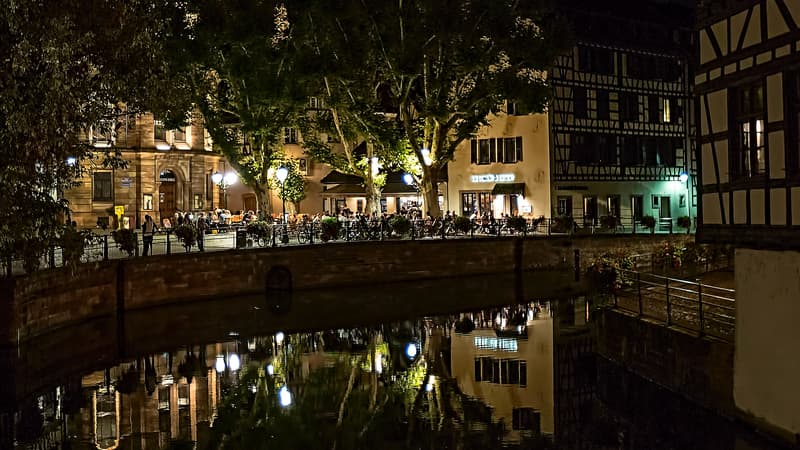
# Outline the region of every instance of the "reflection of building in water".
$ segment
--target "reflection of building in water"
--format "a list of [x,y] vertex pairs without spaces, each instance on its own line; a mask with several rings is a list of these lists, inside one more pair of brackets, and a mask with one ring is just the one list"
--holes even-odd
[[550,434],[554,432],[553,401],[553,322],[548,306],[531,304],[468,315],[476,325],[475,331],[467,333],[453,333],[451,355],[452,375],[458,380],[459,388],[467,395],[479,398],[494,409],[494,420],[502,420],[510,431],[508,439],[514,441],[520,440],[524,435]]
[[[215,369],[215,356],[224,353],[224,343],[202,347],[199,352],[181,351],[143,358],[83,376],[79,382],[58,387],[23,404],[15,415],[16,426],[2,427],[18,441],[27,443],[29,448],[55,448],[69,436],[96,449],[130,448],[143,450],[164,448],[172,440],[191,440],[201,444],[207,441],[208,431],[220,399],[220,387],[231,374],[226,370],[219,374]],[[0,444],[8,442],[5,435]]]
[[84,404],[77,418],[81,427],[70,429],[70,433],[77,433],[100,449],[123,448],[160,449],[174,439],[204,442],[219,398],[219,379],[214,367],[216,346],[209,346],[198,354],[184,351],[145,358],[84,376],[82,382]]
[[587,324],[588,308],[584,298],[558,300],[554,305],[554,345],[555,363],[554,367],[555,379],[555,434],[559,447],[573,449],[594,448],[592,442],[587,437],[585,426],[590,420],[593,405],[595,376],[592,338]]

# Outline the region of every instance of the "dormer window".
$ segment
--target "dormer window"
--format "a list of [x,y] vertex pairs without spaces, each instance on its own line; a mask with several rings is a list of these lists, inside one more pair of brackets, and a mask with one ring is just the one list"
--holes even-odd
[[111,147],[114,141],[114,123],[110,120],[102,120],[92,127],[91,134],[91,144],[95,147],[100,148],[107,147]]

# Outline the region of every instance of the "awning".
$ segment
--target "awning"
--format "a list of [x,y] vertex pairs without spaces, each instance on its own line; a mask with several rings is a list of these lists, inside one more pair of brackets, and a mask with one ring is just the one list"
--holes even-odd
[[319,181],[322,184],[359,184],[363,182],[362,178],[354,175],[346,174],[333,170]]
[[334,187],[323,191],[321,194],[323,196],[335,196],[339,197],[344,196],[365,196],[365,191],[364,187],[358,184],[341,184]]
[[382,191],[383,195],[391,195],[395,196],[398,195],[407,196],[408,194],[415,195],[417,194],[417,190],[412,186],[407,185],[404,183],[393,183],[387,182]]
[[520,195],[524,197],[525,183],[498,183],[494,185],[492,191],[492,195]]

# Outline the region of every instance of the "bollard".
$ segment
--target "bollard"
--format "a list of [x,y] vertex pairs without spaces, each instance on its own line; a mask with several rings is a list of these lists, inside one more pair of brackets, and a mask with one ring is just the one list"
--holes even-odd
[[[49,264],[49,268],[55,268],[55,248],[50,246],[49,253],[48,257],[49,256],[48,260]],[[62,248],[62,265],[63,263],[63,250]]]
[[103,236],[103,260],[106,261],[109,259],[108,244],[108,236],[107,234]]
[[171,234],[169,230],[167,230],[166,237],[166,254],[169,255],[171,254],[171,247],[170,234]]
[[139,255],[139,244],[138,233],[134,232],[133,234],[134,236],[135,246],[135,251],[134,256],[138,257]]
[[309,233],[309,242],[312,246],[314,243],[314,223],[312,222],[308,228],[307,226],[307,229]]

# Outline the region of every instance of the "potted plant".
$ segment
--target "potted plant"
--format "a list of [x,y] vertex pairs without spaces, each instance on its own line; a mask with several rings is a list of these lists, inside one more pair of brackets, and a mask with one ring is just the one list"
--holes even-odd
[[571,233],[574,228],[574,219],[570,216],[566,216],[562,215],[557,217],[553,219],[552,228],[552,232],[563,233]]
[[688,216],[682,216],[677,219],[677,225],[682,228],[686,229],[686,233],[689,234],[691,229],[692,221],[690,217]]
[[602,216],[600,220],[601,226],[607,229],[611,230],[616,231],[617,226],[619,225],[619,221],[617,217],[613,215]]
[[648,215],[642,217],[640,223],[641,221],[641,225],[651,230],[650,231],[651,235],[654,234],[656,225],[656,219],[652,216]]
[[507,219],[507,223],[508,227],[516,232],[522,233],[526,231],[527,227],[527,221],[525,218],[518,216],[512,216]]
[[405,235],[410,230],[411,224],[410,220],[406,217],[401,215],[396,215],[390,219],[389,224],[393,233],[399,237]]
[[61,234],[60,245],[63,251],[63,257],[64,265],[74,266],[80,263],[80,259],[84,252],[87,236],[83,233],[70,226],[66,226]]
[[468,217],[460,216],[456,216],[453,220],[453,225],[456,231],[460,233],[465,234],[470,231],[472,227],[472,223]]
[[176,238],[180,240],[184,247],[186,252],[190,252],[191,248],[195,243],[197,238],[197,232],[194,226],[190,224],[184,223],[174,229],[174,233]]
[[259,220],[249,223],[246,227],[246,231],[250,239],[248,239],[249,245],[252,245],[252,242],[256,242],[263,246],[268,240],[269,242],[271,231],[271,227],[269,223],[263,220]]
[[339,233],[340,225],[336,217],[327,217],[322,220],[320,225],[321,229],[321,239],[325,242],[336,239]]
[[133,255],[136,249],[137,245],[137,239],[135,234],[133,230],[129,229],[121,229],[112,231],[112,236],[119,249],[127,253],[129,257]]

